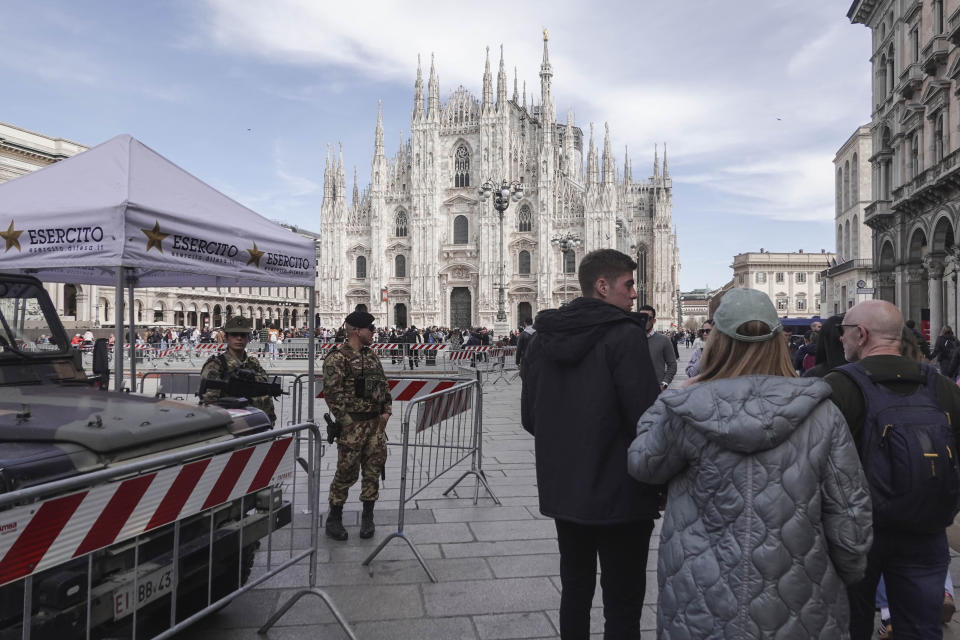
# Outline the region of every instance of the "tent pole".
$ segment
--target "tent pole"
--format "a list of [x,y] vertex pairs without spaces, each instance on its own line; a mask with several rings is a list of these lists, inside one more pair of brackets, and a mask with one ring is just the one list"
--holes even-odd
[[114,316],[115,331],[114,336],[115,340],[114,345],[114,389],[118,391],[122,390],[123,386],[123,299],[124,267],[119,267],[117,271],[115,287],[114,306]]
[[315,391],[315,366],[316,342],[315,286],[310,286],[308,289],[309,300],[308,307],[309,320],[308,321],[309,332],[308,363],[308,395],[309,397],[307,417],[309,422],[314,422],[314,405],[316,396]]
[[136,392],[136,341],[137,337],[136,333],[134,295],[134,281],[131,276],[128,280],[128,304],[129,322],[130,344],[130,388],[132,392]]

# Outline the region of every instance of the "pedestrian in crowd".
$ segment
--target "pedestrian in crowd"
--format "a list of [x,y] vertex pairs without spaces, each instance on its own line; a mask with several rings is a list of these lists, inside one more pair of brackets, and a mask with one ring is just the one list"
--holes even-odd
[[957,345],[957,341],[950,326],[946,324],[942,329],[935,343],[934,348],[930,355],[930,361],[936,361],[939,368],[940,373],[956,379],[955,371],[951,377],[949,370],[949,365],[954,355]]
[[815,364],[815,357],[817,346],[818,334],[812,330],[807,330],[803,336],[803,343],[797,350],[793,357],[793,364],[797,373],[801,375]]
[[853,441],[841,413],[830,400],[831,387],[822,380],[796,378],[776,310],[765,293],[737,287],[727,292],[714,317],[714,327],[703,356],[699,383],[663,394],[638,422],[637,435],[629,450],[629,473],[640,482],[669,484],[658,561],[659,599],[657,617],[658,639],[731,638],[849,638],[849,615],[844,586],[862,578],[872,534],[870,496]]
[[517,347],[515,355],[516,365],[520,367],[524,353],[529,345],[529,343],[536,332],[535,328],[533,326],[533,319],[528,317],[523,320],[524,329],[517,338],[516,345]]
[[713,324],[711,320],[707,319],[702,324],[697,338],[693,341],[692,346],[694,350],[685,369],[688,379],[694,379],[699,373],[700,367],[699,362],[702,356],[703,349],[712,329]]
[[411,325],[408,330],[404,333],[403,340],[406,346],[409,369],[412,370],[419,365],[420,357],[420,352],[414,349],[414,345],[422,343],[422,339],[415,325]]
[[878,580],[883,574],[891,607],[891,620],[898,638],[940,638],[945,577],[950,563],[946,529],[957,513],[958,477],[955,452],[960,450],[960,388],[951,380],[937,374],[933,367],[900,355],[903,319],[899,310],[887,301],[871,300],[859,303],[847,311],[839,330],[847,364],[824,377],[832,388],[832,398],[845,417],[859,450],[870,486],[874,512],[874,543],[867,556],[866,577],[849,589],[852,640],[865,640],[871,637]]
[[914,320],[910,319],[911,320],[906,320],[905,325],[907,329],[911,331],[924,356],[927,360],[931,360],[931,354],[928,342],[921,332],[916,328],[916,324]]
[[675,356],[675,360],[680,358],[678,344],[681,340],[683,334],[679,332],[675,332],[670,335],[670,338]]
[[360,497],[363,507],[359,534],[361,538],[370,538],[375,534],[374,505],[379,496],[380,477],[387,458],[385,428],[392,412],[392,400],[384,371],[376,354],[370,347],[375,331],[373,315],[363,311],[354,311],[346,317],[344,325],[345,342],[326,357],[323,364],[324,394],[328,405],[341,429],[337,445],[338,458],[336,471],[329,490],[329,511],[325,527],[326,536],[341,542],[349,537],[342,520],[343,508],[350,488],[361,473],[361,490]]
[[627,475],[626,452],[636,421],[655,400],[663,372],[655,373],[646,342],[645,318],[630,311],[637,294],[633,277],[637,264],[628,256],[610,248],[588,252],[579,265],[578,280],[583,295],[558,308],[538,313],[534,333],[521,360],[521,418],[523,427],[535,437],[537,483],[541,514],[555,519],[560,555],[561,600],[559,617],[561,637],[567,640],[585,640],[590,634],[590,611],[596,584],[596,568],[599,555],[606,637],[637,639],[645,592],[646,566],[650,538],[661,497],[660,488],[635,481]]
[[[239,370],[250,371],[257,382],[269,382],[268,377],[257,358],[246,353],[252,322],[240,316],[235,316],[228,320],[224,328],[227,339],[227,348],[224,352],[208,357],[201,370],[201,379],[227,380]],[[269,418],[272,424],[276,424],[276,415],[272,396],[249,397],[251,405],[263,410]],[[223,391],[219,389],[207,389],[200,399],[200,404],[214,404],[222,397]]]
[[673,345],[669,337],[655,331],[656,311],[652,305],[642,305],[639,310],[641,315],[646,314],[647,343],[650,356],[655,371],[659,379],[659,385],[660,391],[665,390],[675,377],[677,369],[677,359]]
[[[709,337],[710,331],[703,333],[702,329],[700,330],[703,335],[700,353],[696,354],[697,360],[687,365],[686,371],[688,378],[681,386],[687,386],[695,382],[700,372],[700,365],[699,360],[702,356],[702,352]],[[713,328],[713,316],[722,301],[725,292],[723,290],[709,299],[708,306],[708,318],[705,324],[709,322],[709,328]]]
[[830,371],[847,363],[840,340],[840,332],[839,327],[843,320],[843,314],[830,317],[821,324],[814,360],[814,365],[802,373],[802,377],[823,377]]

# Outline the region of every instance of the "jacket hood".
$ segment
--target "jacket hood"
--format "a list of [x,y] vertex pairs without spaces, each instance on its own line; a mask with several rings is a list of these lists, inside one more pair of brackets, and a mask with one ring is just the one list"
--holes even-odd
[[660,397],[669,411],[725,449],[745,453],[751,453],[774,448],[787,439],[791,433],[807,419],[815,407],[831,395],[830,385],[819,378],[790,378],[775,376],[745,376],[695,384],[685,389],[664,392]]
[[617,323],[632,322],[645,331],[644,316],[637,313],[625,311],[618,307],[598,299],[579,297],[558,309],[549,309],[541,312],[537,315],[534,327],[545,357],[557,363],[571,363],[580,361],[589,350]]

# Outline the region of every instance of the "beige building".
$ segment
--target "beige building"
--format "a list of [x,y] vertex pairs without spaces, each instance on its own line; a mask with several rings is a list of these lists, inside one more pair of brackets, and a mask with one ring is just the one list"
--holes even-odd
[[703,289],[696,289],[686,292],[680,292],[680,304],[682,323],[683,328],[691,328],[698,329],[708,317],[708,312],[709,302],[714,290],[705,288]]
[[[220,326],[226,318],[236,315],[252,318],[256,327],[269,323],[279,323],[282,327],[302,326],[308,322],[309,290],[304,287],[235,287],[222,289],[210,288],[144,288],[135,290],[134,309],[136,322],[142,326],[168,325],[198,327]],[[53,138],[0,122],[0,184],[84,151],[86,146],[60,138]],[[112,326],[114,322],[114,288],[80,283],[49,283],[44,286],[49,292],[58,312],[67,328]],[[317,240],[316,234],[295,230],[307,237]]]
[[960,115],[957,92],[960,87],[960,0],[855,0],[846,15],[854,24],[863,24],[871,30],[872,97],[870,130],[872,139],[870,203],[865,207],[864,220],[873,230],[874,281],[878,297],[896,304],[908,319],[913,319],[935,336],[946,323],[957,325],[957,280],[960,269],[960,249],[954,244],[960,219]]
[[836,180],[835,203],[836,263],[822,273],[821,305],[824,315],[835,315],[844,312],[859,301],[874,298],[873,286],[872,229],[864,223],[865,208],[870,202],[872,180],[869,160],[872,154],[872,139],[869,125],[865,125],[858,128],[839,149],[834,160]]
[[735,256],[732,266],[734,274],[732,286],[760,290],[770,298],[781,316],[800,317],[812,317],[821,315],[821,273],[835,258],[835,254],[823,250],[819,253],[807,253],[800,251],[789,253],[768,252],[762,249],[758,252],[741,253]]

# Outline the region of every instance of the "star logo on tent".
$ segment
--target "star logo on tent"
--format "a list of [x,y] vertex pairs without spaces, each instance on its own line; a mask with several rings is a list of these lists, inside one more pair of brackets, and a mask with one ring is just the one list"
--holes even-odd
[[156,248],[158,252],[163,253],[162,242],[169,234],[160,233],[159,223],[156,221],[152,230],[141,228],[141,231],[147,236],[148,240],[146,246],[146,250],[148,253],[151,248]]
[[22,251],[19,241],[19,237],[23,232],[23,230],[15,230],[13,220],[11,220],[9,227],[5,232],[0,232],[0,236],[4,239],[6,243],[5,252],[9,251],[12,247],[16,247],[17,251]]
[[260,266],[260,261],[265,252],[258,250],[256,243],[254,241],[252,249],[247,249],[247,251],[250,256],[246,264],[247,265],[254,264],[258,269]]

